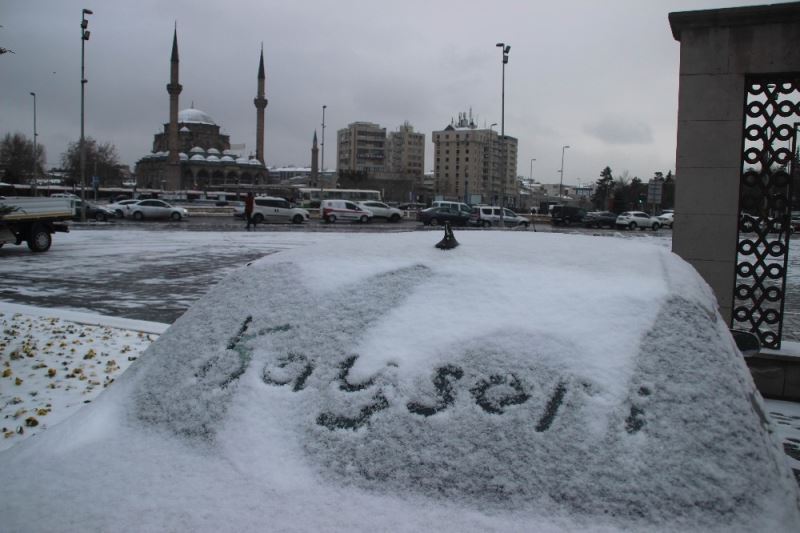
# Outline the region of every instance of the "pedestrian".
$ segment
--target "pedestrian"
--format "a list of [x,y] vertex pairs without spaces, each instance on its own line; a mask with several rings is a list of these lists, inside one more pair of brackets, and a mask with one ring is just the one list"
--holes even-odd
[[251,190],[247,195],[245,199],[245,212],[244,210],[245,218],[247,223],[246,228],[249,231],[252,224],[255,229],[255,224],[252,220],[252,215],[254,208],[254,196]]

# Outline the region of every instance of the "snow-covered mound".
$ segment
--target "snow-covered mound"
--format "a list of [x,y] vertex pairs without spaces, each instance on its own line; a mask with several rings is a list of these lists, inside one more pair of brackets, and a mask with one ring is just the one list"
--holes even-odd
[[459,232],[460,247],[450,251],[434,249],[439,233],[316,235],[317,244],[276,254],[242,268],[210,291],[138,359],[112,389],[68,421],[0,455],[0,518],[8,530],[170,530],[217,531],[326,530],[536,530],[791,531],[800,523],[797,488],[763,414],[762,402],[716,308],[711,291],[688,265],[662,247],[629,241],[525,232]]

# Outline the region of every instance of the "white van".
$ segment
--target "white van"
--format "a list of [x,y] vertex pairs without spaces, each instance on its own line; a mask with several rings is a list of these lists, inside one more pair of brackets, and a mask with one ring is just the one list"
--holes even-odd
[[286,199],[275,197],[256,196],[254,200],[254,206],[252,214],[252,219],[257,225],[264,222],[281,223],[285,223],[290,222],[295,224],[299,224],[309,220],[309,214],[307,210],[293,207]]
[[372,212],[350,201],[337,199],[331,200],[323,200],[321,207],[321,215],[323,220],[328,223],[333,223],[339,220],[357,221],[363,223],[369,222],[373,216]]
[[431,203],[431,207],[447,207],[453,210],[457,210],[463,212],[468,215],[472,213],[472,207],[467,204],[459,202],[445,201],[435,201]]

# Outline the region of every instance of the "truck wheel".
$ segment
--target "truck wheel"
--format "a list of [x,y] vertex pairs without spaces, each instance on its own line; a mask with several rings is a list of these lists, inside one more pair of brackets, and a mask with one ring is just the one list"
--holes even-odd
[[31,230],[28,237],[27,244],[30,250],[34,252],[44,252],[48,250],[52,243],[51,235],[47,229],[40,225],[35,225]]

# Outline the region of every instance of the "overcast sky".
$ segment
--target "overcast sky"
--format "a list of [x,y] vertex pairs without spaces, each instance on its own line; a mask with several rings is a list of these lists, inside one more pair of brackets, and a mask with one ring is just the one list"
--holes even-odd
[[321,1],[233,0],[228,1],[2,0],[0,7],[0,45],[16,53],[0,55],[0,136],[12,131],[33,135],[33,90],[37,95],[38,141],[46,146],[48,166],[57,166],[67,144],[80,136],[80,21],[82,7],[95,11],[89,18],[90,39],[86,44],[86,135],[116,145],[122,163],[132,165],[151,150],[153,137],[168,119],[169,64],[173,26],[177,22],[180,56],[181,110],[193,104],[210,115],[234,143],[246,143],[248,153],[255,150],[255,106],[259,49],[263,41],[267,83],[265,149],[267,165],[309,165],[311,141],[315,128],[321,136],[322,104],[326,104],[325,167],[335,167],[337,130],[354,121],[374,121],[392,132],[406,120],[426,135],[426,171],[432,171],[432,131],[443,129],[457,113],[471,109],[480,127],[501,122],[501,54],[496,42],[512,45],[505,75],[505,132],[519,139],[518,174],[528,176],[533,157],[533,178],[546,183],[557,183],[563,145],[567,145],[564,183],[593,182],[607,164],[615,173],[650,179],[654,172],[674,169],[680,44],[672,38],[667,17],[669,12],[747,5],[754,2],[730,0],[586,0],[490,2],[486,0]]

